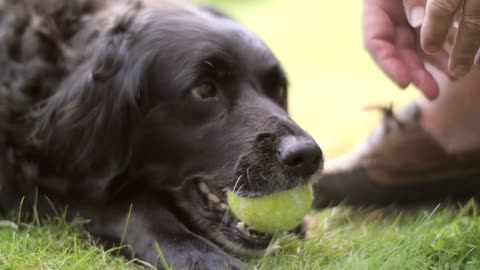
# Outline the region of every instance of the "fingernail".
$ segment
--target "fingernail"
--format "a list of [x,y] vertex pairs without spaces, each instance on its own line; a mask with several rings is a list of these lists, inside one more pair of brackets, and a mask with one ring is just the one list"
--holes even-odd
[[480,50],[479,50],[476,55],[474,63],[477,65],[480,65]]
[[411,27],[416,28],[420,27],[422,24],[424,20],[425,14],[425,9],[423,6],[420,6],[413,8],[410,13],[409,20]]
[[465,76],[470,70],[467,66],[461,65],[455,66],[452,72],[455,77],[458,78]]

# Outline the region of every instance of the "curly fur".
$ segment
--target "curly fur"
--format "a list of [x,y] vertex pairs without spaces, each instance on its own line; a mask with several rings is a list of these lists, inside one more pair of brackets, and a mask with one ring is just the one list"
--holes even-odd
[[[234,220],[227,224],[222,219],[225,213],[210,209],[202,203],[195,185],[201,179],[217,190],[232,189],[238,176],[242,176],[245,195],[257,196],[305,184],[321,165],[321,151],[312,139],[286,115],[286,78],[278,62],[268,48],[252,33],[219,11],[166,1],[92,0],[0,0],[0,213],[16,208],[23,197],[25,208],[36,206],[43,217],[68,206],[70,216],[81,215],[92,220],[85,229],[106,244],[118,244],[123,240],[132,247],[127,256],[135,256],[152,263],[157,263],[156,243],[160,244],[168,261],[178,268],[213,269],[223,268],[240,269],[244,266],[222,249],[248,254],[265,247],[232,228]],[[313,155],[306,170],[302,164],[294,168],[282,162],[277,155],[286,141],[307,142]],[[205,82],[218,88],[216,97],[203,99],[190,93],[199,87],[205,87]],[[131,206],[129,230],[123,235],[125,215]]]

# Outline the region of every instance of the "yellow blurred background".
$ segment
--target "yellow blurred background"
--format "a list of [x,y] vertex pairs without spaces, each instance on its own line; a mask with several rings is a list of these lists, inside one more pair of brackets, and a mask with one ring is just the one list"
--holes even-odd
[[387,105],[392,101],[397,109],[420,95],[415,89],[400,90],[381,73],[364,49],[362,35],[362,0],[337,1],[317,0],[197,0],[196,2],[210,4],[226,11],[258,34],[270,47],[282,63],[288,74],[291,84],[289,95],[289,104],[292,117],[315,138],[324,151],[327,159],[346,152],[350,148],[364,139],[380,121],[381,117],[380,113],[362,110],[367,105]]

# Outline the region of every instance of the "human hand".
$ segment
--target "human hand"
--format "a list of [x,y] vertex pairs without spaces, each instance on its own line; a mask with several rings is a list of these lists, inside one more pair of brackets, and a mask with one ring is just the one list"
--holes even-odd
[[[409,13],[410,26],[405,11],[406,10],[412,11],[406,7],[413,7],[415,2],[420,2],[417,0],[366,0],[364,10],[364,38],[367,49],[375,61],[380,67],[396,84],[402,88],[406,87],[412,83],[420,89],[428,99],[435,99],[440,91],[435,80],[425,67],[424,61],[433,63],[438,67],[445,72],[447,68],[448,54],[441,50],[433,55],[427,55],[421,48],[418,38],[419,34],[417,28],[423,23],[424,9],[418,9],[413,13]],[[422,7],[425,7],[425,0],[419,0],[424,2]]]
[[[471,69],[480,46],[480,0],[427,0],[426,5],[426,12],[420,35],[421,37],[421,45],[424,50],[429,53],[435,53],[442,49],[447,38],[449,31],[455,23],[455,15],[459,16],[458,30],[454,38],[448,65],[448,69],[454,77],[460,78],[467,74]],[[414,7],[425,6],[425,0],[410,0],[410,6],[405,8],[411,11]],[[479,60],[478,55],[475,61],[478,65]]]

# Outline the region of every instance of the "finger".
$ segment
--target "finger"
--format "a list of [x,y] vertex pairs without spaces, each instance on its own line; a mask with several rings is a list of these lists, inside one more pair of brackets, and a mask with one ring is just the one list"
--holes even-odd
[[[447,35],[446,40],[443,47],[442,47],[444,51],[449,52],[451,52],[453,45],[454,44],[458,29],[458,23],[454,22],[452,26],[452,28],[451,26]],[[448,72],[448,69],[447,70]]]
[[454,78],[450,76],[450,74],[448,68],[449,55],[448,51],[444,50],[441,50],[434,54],[430,54],[424,53],[423,55],[423,59],[428,63],[434,66],[439,70],[445,74],[451,80],[455,79]]
[[434,53],[440,50],[444,43],[450,27],[451,26],[456,12],[461,7],[462,0],[427,0],[425,19],[421,28],[421,45],[424,50],[429,53]]
[[367,49],[370,53],[374,60],[384,73],[401,88],[406,88],[410,84],[411,80],[409,73],[405,64],[400,58],[399,52],[397,50],[391,43],[386,42],[382,40],[374,39],[367,42]]
[[458,22],[456,27],[454,24],[449,30],[445,43],[442,49],[432,54],[427,53],[422,50],[421,55],[422,60],[423,59],[424,63],[428,63],[434,66],[439,70],[445,74],[450,80],[454,80],[450,73],[448,68],[448,64],[450,56],[450,53],[456,33],[458,29]]
[[456,78],[460,78],[467,74],[470,70],[477,52],[480,47],[480,0],[465,0],[463,8],[463,15],[460,21],[456,39],[453,46],[449,65],[449,69]]
[[401,59],[397,49],[394,45],[395,39],[395,31],[394,24],[385,11],[378,6],[366,4],[364,12],[364,37],[367,50],[377,64],[389,78],[395,82],[399,87],[404,88],[410,84],[411,80],[405,64]]
[[423,94],[426,98],[430,100],[434,100],[438,97],[440,92],[439,90],[439,86],[437,82],[430,72],[426,70],[425,66],[424,68],[417,71],[414,78],[414,84]]
[[425,8],[426,0],[403,0],[403,3],[407,18],[409,23],[411,27],[416,28],[420,27],[422,24],[424,20],[425,14]]
[[399,50],[402,60],[405,64],[409,73],[409,76],[416,87],[421,90],[426,97],[431,100],[437,97],[439,91],[438,86],[435,80],[427,70],[425,66],[423,57],[424,53],[419,47],[418,42],[416,39],[417,35],[411,28],[403,27],[396,30],[396,46]]
[[426,69],[422,58],[417,51],[410,49],[402,49],[401,53],[404,63],[408,64],[408,68],[410,71],[410,76],[414,85],[429,99],[432,100],[438,97],[439,91],[438,85],[432,75]]

